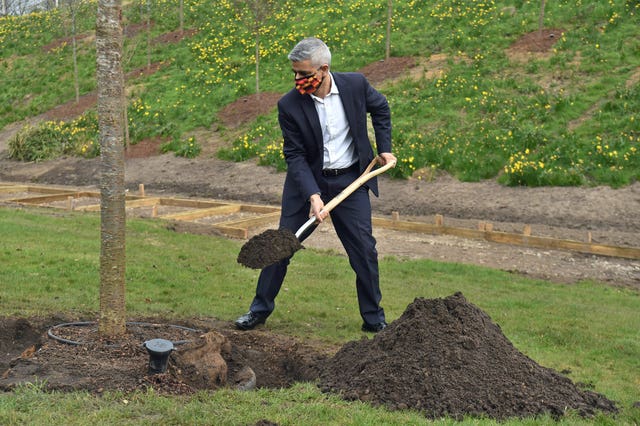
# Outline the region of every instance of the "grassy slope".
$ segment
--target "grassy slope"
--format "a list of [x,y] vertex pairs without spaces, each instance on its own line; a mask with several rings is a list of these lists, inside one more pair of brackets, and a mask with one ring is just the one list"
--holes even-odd
[[[419,80],[407,80],[383,89],[393,107],[395,149],[402,162],[394,172],[403,177],[424,166],[446,170],[467,181],[504,175],[500,180],[510,184],[545,185],[572,185],[592,182],[614,185],[626,185],[639,177],[640,165],[637,154],[640,45],[637,30],[640,5],[624,0],[601,2],[566,1],[548,2],[545,11],[545,27],[565,30],[548,56],[530,56],[524,62],[510,58],[504,50],[522,36],[538,29],[539,1],[468,2],[457,0],[441,0],[433,2],[395,1],[391,55],[423,57],[442,53],[449,59],[443,73]],[[130,116],[133,138],[158,133],[180,138],[196,127],[216,125],[215,113],[226,104],[255,90],[251,12],[221,1],[214,9],[207,2],[187,1],[184,26],[198,30],[195,35],[176,44],[152,43],[149,60],[166,64],[159,73],[130,82]],[[261,28],[261,91],[285,92],[292,84],[285,53],[303,36],[314,35],[324,38],[334,51],[333,69],[354,70],[384,57],[386,3],[372,0],[339,1],[326,8],[311,0],[276,2]],[[0,126],[46,111],[73,98],[70,42],[46,52],[41,47],[68,35],[68,18],[63,10],[50,15],[0,20],[0,55],[2,62],[0,106]],[[247,140],[236,140],[231,157],[240,159],[261,154],[265,163],[282,166],[280,134],[273,114],[248,129]],[[125,23],[133,35],[125,42],[125,72],[146,65],[147,57],[144,8],[135,2],[125,7]],[[78,34],[89,35],[78,43],[81,93],[93,91],[95,64],[92,32],[94,4],[86,3],[78,17]],[[178,28],[176,2],[153,2],[151,39]]]

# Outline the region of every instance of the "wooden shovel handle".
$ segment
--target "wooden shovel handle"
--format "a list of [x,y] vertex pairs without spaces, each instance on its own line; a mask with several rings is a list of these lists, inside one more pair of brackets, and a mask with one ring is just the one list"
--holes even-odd
[[[379,162],[379,158],[377,155],[371,162],[360,176],[340,193],[326,204],[324,206],[321,212],[329,212],[367,181],[391,168],[395,167],[396,163],[395,161],[387,164],[372,171],[372,168]],[[302,233],[317,221],[314,215],[296,231],[295,235],[298,239]]]
[[331,200],[323,207],[322,211],[329,212],[367,181],[376,176],[395,166],[396,162],[391,162],[372,171],[373,167],[378,163],[380,157],[375,157],[367,167],[360,177],[358,178],[348,186],[339,194]]

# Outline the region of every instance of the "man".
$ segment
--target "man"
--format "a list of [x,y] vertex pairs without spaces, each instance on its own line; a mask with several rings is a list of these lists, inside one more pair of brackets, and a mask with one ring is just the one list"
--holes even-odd
[[[371,115],[380,165],[397,161],[391,150],[391,124],[390,111],[386,98],[372,87],[363,75],[355,73],[330,73],[331,54],[325,43],[316,38],[306,38],[298,43],[288,55],[295,78],[295,87],[278,101],[279,121],[284,140],[283,150],[288,167],[283,190],[280,227],[296,232],[313,214],[320,223],[329,215],[323,211],[324,205],[360,176],[375,156],[367,132],[367,114]],[[380,306],[381,294],[379,287],[378,257],[372,232],[369,190],[378,195],[377,180],[373,178],[353,193],[332,210],[331,217],[336,232],[348,255],[350,264],[356,275],[356,286],[363,331],[377,332],[386,328],[384,309]],[[255,296],[248,312],[235,321],[236,328],[248,330],[264,323],[275,307],[275,300],[285,277],[290,258],[262,269],[258,281]],[[300,237],[301,242],[312,233],[313,227]]]

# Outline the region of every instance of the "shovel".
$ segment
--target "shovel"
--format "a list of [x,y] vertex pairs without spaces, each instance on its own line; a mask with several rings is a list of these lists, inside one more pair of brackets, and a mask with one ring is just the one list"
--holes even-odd
[[[251,238],[241,249],[237,259],[238,263],[253,269],[260,269],[290,257],[297,251],[303,247],[298,239],[310,227],[317,223],[317,218],[313,216],[294,233],[288,229],[268,230]],[[395,166],[395,162],[389,163],[372,171],[373,167],[378,163],[379,157],[375,157],[366,169],[363,174],[327,203],[321,211],[328,213],[367,181],[376,176]]]

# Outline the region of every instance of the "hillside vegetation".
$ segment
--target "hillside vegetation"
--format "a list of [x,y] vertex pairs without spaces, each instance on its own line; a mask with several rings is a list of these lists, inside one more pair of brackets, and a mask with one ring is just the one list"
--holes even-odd
[[[398,177],[428,177],[441,169],[469,182],[493,177],[508,185],[627,185],[640,177],[638,142],[640,135],[640,3],[634,0],[583,1],[565,0],[547,2],[540,31],[541,1],[404,0],[394,1],[390,56],[415,58],[416,67],[404,77],[377,85],[392,105],[394,150],[401,162],[393,172]],[[282,142],[275,112],[258,118],[239,131],[226,131],[216,114],[225,106],[257,91],[255,51],[256,40],[260,40],[259,91],[285,93],[294,84],[286,54],[298,40],[308,35],[323,38],[333,51],[333,71],[353,71],[385,58],[388,2],[383,0],[338,0],[330,3],[307,0],[263,1],[261,10],[248,8],[250,2],[185,0],[183,31],[180,31],[178,1],[126,2],[124,9],[125,41],[123,60],[127,78],[129,131],[132,143],[153,136],[166,136],[166,148],[186,156],[198,156],[200,143],[189,135],[195,129],[212,129],[228,139],[228,147],[219,154],[232,161],[258,157],[261,163],[283,169]],[[0,127],[38,115],[75,98],[70,12],[64,6],[51,12],[0,18]],[[68,122],[46,122],[35,128],[27,128],[9,143],[12,158],[34,161],[62,154],[93,156],[98,154],[95,110]],[[76,28],[78,83],[81,96],[95,92],[95,2],[82,1],[77,9]],[[527,49],[517,49],[517,42],[526,36],[533,42]],[[553,41],[551,47],[536,49],[536,34],[541,44]]]

